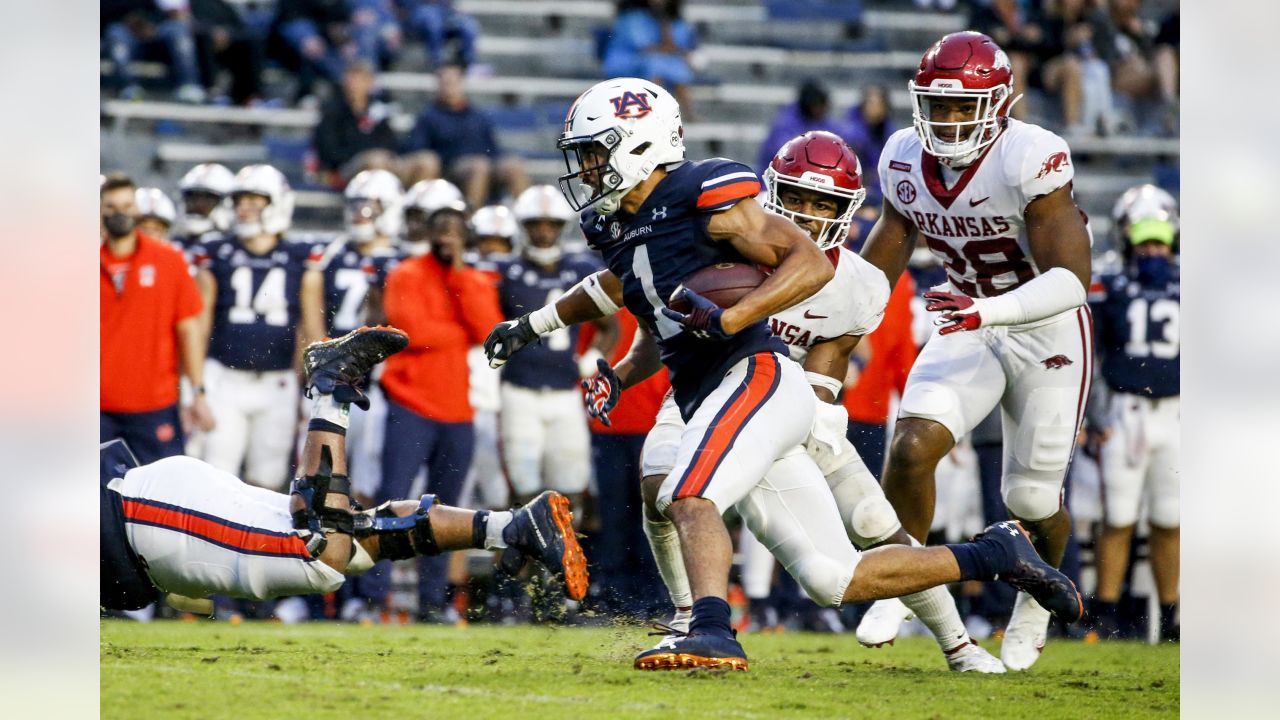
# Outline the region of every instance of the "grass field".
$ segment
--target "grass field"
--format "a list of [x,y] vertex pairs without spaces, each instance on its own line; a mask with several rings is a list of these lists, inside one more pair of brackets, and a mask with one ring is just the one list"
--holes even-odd
[[792,634],[742,637],[752,662],[749,673],[637,672],[629,667],[634,653],[651,643],[643,628],[473,627],[304,625],[102,621],[101,630],[101,718],[309,718],[396,718],[659,718],[712,717],[779,718],[783,717],[907,719],[912,718],[1136,718],[1177,716],[1179,705],[1179,646],[1152,647],[1135,643],[1085,644],[1052,640],[1041,661],[1027,674],[996,676],[950,675],[932,640],[911,637],[883,650],[864,649],[849,635]]

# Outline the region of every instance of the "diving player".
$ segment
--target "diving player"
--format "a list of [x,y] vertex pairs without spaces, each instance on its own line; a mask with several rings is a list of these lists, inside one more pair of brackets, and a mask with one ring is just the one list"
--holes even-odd
[[1089,298],[1096,318],[1099,361],[1107,395],[1094,398],[1108,408],[1109,436],[1100,448],[1105,523],[1097,547],[1098,588],[1093,608],[1099,634],[1105,637],[1116,633],[1116,613],[1130,559],[1130,542],[1145,495],[1151,564],[1160,606],[1160,636],[1167,641],[1180,639],[1177,615],[1180,544],[1180,381],[1180,275],[1178,262],[1179,219],[1177,203],[1167,192],[1147,183],[1127,190],[1117,203],[1113,218],[1126,263],[1119,273],[1101,276]]
[[[657,494],[656,509],[674,522],[691,588],[692,614],[688,633],[676,633],[636,658],[637,669],[662,669],[689,666],[748,667],[745,653],[730,631],[726,593],[732,547],[720,515],[759,487],[759,503],[795,520],[781,495],[811,500],[803,523],[782,528],[792,536],[770,538],[806,547],[810,552],[798,566],[812,594],[828,604],[903,595],[963,578],[992,579],[996,573],[1034,591],[1072,621],[1080,614],[1078,594],[1067,579],[1040,562],[1016,525],[995,525],[975,543],[937,548],[885,546],[860,555],[847,541],[837,507],[816,466],[802,447],[813,423],[815,404],[801,368],[783,356],[785,345],[770,334],[765,318],[815,293],[834,277],[834,269],[806,234],[787,219],[763,211],[752,199],[760,190],[759,178],[745,166],[728,160],[685,161],[679,107],[669,94],[647,81],[621,77],[594,85],[571,106],[559,144],[572,171],[561,178],[561,189],[571,204],[583,210],[581,224],[591,246],[602,252],[609,270],[588,278],[584,302],[554,304],[496,327],[484,344],[492,362],[499,365],[538,336],[624,303],[642,322],[644,331],[617,375],[603,362],[587,393],[590,411],[606,415],[622,388],[667,366],[685,428],[673,468]],[[691,312],[674,312],[665,302],[688,276],[718,262],[749,262],[775,268],[769,279],[724,311],[693,292],[682,291]],[[760,486],[768,470],[770,487]]]
[[236,219],[232,232],[197,245],[198,280],[205,300],[204,321],[211,330],[205,381],[210,406],[218,420],[217,428],[206,434],[204,459],[218,469],[243,477],[248,482],[273,490],[282,489],[287,479],[298,407],[298,388],[295,361],[301,350],[298,340],[301,280],[308,260],[318,260],[322,247],[288,240],[284,236],[290,226],[294,196],[283,174],[269,165],[250,165],[237,173],[232,190]]
[[[576,354],[578,333],[576,327],[567,327],[551,332],[501,368],[499,435],[504,468],[517,503],[525,502],[546,488],[560,491],[580,507],[590,476],[590,437],[578,390],[580,372]],[[524,233],[515,256],[497,265],[499,297],[504,317],[512,320],[552,302],[601,267],[596,259],[584,254],[565,255],[560,242],[567,224],[576,214],[555,186],[535,185],[519,194],[513,212]],[[604,346],[589,352],[587,378],[594,374],[595,360],[611,349],[617,337],[616,321],[609,319],[595,321],[601,330],[593,343]]]
[[571,596],[581,599],[587,588],[586,562],[571,526],[572,516],[565,497],[549,491],[518,510],[504,512],[472,511],[438,504],[434,496],[389,502],[367,511],[351,500],[344,445],[351,404],[365,405],[359,385],[379,361],[407,346],[407,335],[393,328],[362,328],[342,338],[310,346],[304,355],[305,383],[314,403],[300,473],[286,495],[255,487],[189,456],[170,458],[139,467],[123,440],[101,445],[100,525],[101,607],[117,610],[139,609],[168,593],[177,606],[214,594],[257,599],[335,591],[347,577],[365,571],[380,559],[400,559],[466,548],[503,549],[503,569],[512,573],[530,557],[565,579]]
[[[861,255],[895,281],[907,266],[918,237],[945,265],[949,284],[925,295],[928,311],[941,313],[935,336],[927,343],[912,368],[902,400],[883,479],[885,492],[909,534],[923,541],[929,529],[935,504],[934,471],[939,460],[998,404],[1002,408],[1005,458],[1002,494],[1008,512],[1030,531],[1043,558],[1056,565],[1061,561],[1070,530],[1068,511],[1061,503],[1063,478],[1074,448],[1093,369],[1091,317],[1084,304],[1090,279],[1090,233],[1072,197],[1073,166],[1067,144],[1053,132],[1007,117],[1014,98],[1009,58],[989,37],[972,31],[945,36],[925,53],[909,88],[914,108],[914,128],[900,130],[888,140],[881,157],[880,175],[886,201]],[[1022,671],[1037,661],[1051,614],[1025,592],[1019,594],[1000,652],[1007,668]]]

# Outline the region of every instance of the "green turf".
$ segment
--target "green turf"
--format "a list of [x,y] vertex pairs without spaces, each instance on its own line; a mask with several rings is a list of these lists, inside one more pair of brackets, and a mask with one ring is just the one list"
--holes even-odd
[[653,641],[639,628],[472,627],[305,625],[158,622],[146,625],[106,620],[101,625],[101,714],[102,718],[302,718],[311,719],[420,718],[565,718],[806,717],[899,719],[912,718],[1124,718],[1177,716],[1179,705],[1178,646],[1051,641],[1042,659],[1030,672],[1000,676],[951,675],[931,639],[909,638],[883,650],[864,649],[849,635],[790,634],[743,637],[752,666],[747,673],[637,672],[629,667],[633,654]]

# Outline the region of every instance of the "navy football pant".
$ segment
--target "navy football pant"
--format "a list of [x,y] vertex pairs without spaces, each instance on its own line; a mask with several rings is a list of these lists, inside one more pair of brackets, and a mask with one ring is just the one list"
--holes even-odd
[[[429,420],[387,397],[388,412],[382,459],[382,482],[376,497],[377,502],[408,498],[419,469],[426,465],[426,492],[435,494],[442,504],[457,505],[474,450],[474,427],[471,422],[447,423]],[[419,558],[419,609],[444,608],[446,597],[448,555]],[[365,576],[362,589],[369,597],[384,598],[390,590],[390,561],[382,561]]]
[[119,438],[124,439],[141,464],[147,464],[166,457],[184,454],[184,443],[177,404],[159,410],[139,413],[119,413],[100,411],[100,443]]
[[867,423],[851,420],[848,424],[846,437],[853,446],[873,476],[879,481],[884,467],[887,439],[887,427],[883,424]]

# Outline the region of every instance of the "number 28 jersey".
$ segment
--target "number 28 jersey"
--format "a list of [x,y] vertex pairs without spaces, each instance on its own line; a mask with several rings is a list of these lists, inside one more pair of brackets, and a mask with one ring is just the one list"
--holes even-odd
[[1062,138],[1040,127],[1009,118],[1008,125],[994,143],[948,187],[939,162],[925,152],[913,128],[905,128],[891,135],[881,156],[879,170],[884,196],[889,203],[918,229],[921,239],[944,264],[950,284],[956,291],[975,298],[999,296],[1040,274],[1030,255],[1025,228],[1025,209],[1030,202],[1070,183],[1074,172],[1069,149]]
[[193,254],[199,267],[212,273],[217,284],[209,350],[209,357],[230,368],[255,371],[280,370],[292,367],[300,309],[299,296],[302,276],[309,262],[318,261],[324,248],[321,244],[283,239],[271,250],[261,255],[250,253],[234,236],[223,236],[198,246]]

